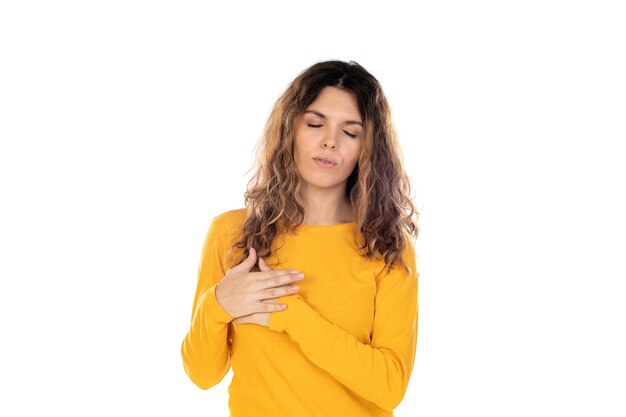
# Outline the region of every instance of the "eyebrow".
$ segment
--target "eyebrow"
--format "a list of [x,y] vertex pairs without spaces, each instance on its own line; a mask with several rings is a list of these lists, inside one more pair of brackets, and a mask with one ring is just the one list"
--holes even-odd
[[[306,110],[305,113],[311,113],[315,114],[320,117],[324,119],[328,118],[322,113],[316,110]],[[362,122],[357,120],[348,120],[344,122],[347,124],[354,124],[358,125],[363,126]]]

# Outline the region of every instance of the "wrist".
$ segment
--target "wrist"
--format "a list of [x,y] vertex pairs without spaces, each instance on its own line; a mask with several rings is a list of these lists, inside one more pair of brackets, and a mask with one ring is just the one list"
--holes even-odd
[[224,307],[219,301],[217,293],[218,287],[218,283],[208,289],[206,296],[207,296],[206,300],[209,309],[214,318],[223,323],[228,323],[234,319],[234,318]]

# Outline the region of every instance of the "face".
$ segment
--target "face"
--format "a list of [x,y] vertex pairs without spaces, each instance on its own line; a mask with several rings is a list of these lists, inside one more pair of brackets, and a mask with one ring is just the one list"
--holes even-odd
[[[348,178],[354,169],[357,163],[362,150],[363,134],[362,120],[360,115],[355,97],[350,92],[334,87],[325,87],[299,118],[295,121],[294,156],[295,163],[301,177],[303,189],[315,188],[322,189],[338,189],[345,190]],[[325,159],[331,162],[326,163],[319,159]]]

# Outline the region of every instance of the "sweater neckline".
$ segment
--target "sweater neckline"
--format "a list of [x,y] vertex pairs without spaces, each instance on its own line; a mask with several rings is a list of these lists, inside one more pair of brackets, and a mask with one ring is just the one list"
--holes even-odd
[[296,230],[337,230],[348,229],[355,226],[357,222],[353,221],[352,222],[332,224],[333,225],[315,225],[301,224],[296,227]]

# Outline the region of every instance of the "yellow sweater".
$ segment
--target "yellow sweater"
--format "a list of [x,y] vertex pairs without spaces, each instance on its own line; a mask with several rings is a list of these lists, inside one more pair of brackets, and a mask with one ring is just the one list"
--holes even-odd
[[272,245],[273,254],[265,262],[274,269],[297,269],[305,274],[298,293],[281,297],[275,302],[287,304],[286,310],[271,313],[268,327],[250,323],[234,324],[233,319],[219,304],[215,296],[215,285],[232,265],[225,265],[227,248],[238,235],[246,209],[238,209],[225,212],[213,218],[203,246],[190,329],[182,343],[181,352],[185,370],[191,380],[202,389],[208,389],[221,381],[232,365],[233,375],[229,390],[230,417],[334,417],[393,416],[393,410],[404,397],[413,367],[416,348],[418,316],[418,276],[413,244],[410,238],[403,258],[412,271],[409,275],[400,266],[375,278],[385,263],[380,260],[366,261],[358,252],[353,240],[354,222],[327,226],[301,225],[292,233],[277,236]]

